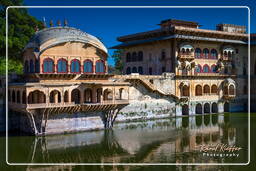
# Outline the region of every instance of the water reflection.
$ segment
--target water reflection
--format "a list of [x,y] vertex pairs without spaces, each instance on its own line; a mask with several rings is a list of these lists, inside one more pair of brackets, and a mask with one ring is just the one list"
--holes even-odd
[[[247,134],[244,133],[247,131],[247,121],[246,117],[238,119],[235,115],[229,114],[224,115],[216,114],[210,115],[202,115],[187,117],[174,118],[142,122],[120,123],[115,125],[113,130],[86,132],[75,134],[47,136],[45,137],[9,137],[9,162],[22,163],[58,163],[62,162],[67,163],[100,163],[104,162],[111,163],[158,163],[186,163],[190,162],[194,163],[211,162],[247,162]],[[211,144],[214,143],[225,143],[242,147],[244,150],[240,151],[240,156],[236,158],[205,157],[196,147],[205,144]]]

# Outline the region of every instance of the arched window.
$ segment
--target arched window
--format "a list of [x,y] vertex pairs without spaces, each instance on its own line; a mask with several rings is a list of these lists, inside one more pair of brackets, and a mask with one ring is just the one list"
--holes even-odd
[[235,95],[235,90],[234,85],[230,85],[229,88],[229,95]]
[[16,101],[16,95],[14,89],[12,92],[12,102],[15,103]]
[[186,50],[185,52],[185,48],[182,48],[181,50],[182,54],[185,54]]
[[22,93],[22,104],[26,104],[26,97],[27,99],[26,95],[26,93],[25,89]]
[[164,48],[161,53],[161,58],[163,61],[166,57],[166,54]]
[[17,103],[20,103],[20,91],[17,91]]
[[217,55],[217,50],[216,49],[212,49],[211,52],[211,58],[213,59],[217,59],[218,53]]
[[195,58],[200,58],[201,56],[201,49],[200,48],[196,48],[195,53]]
[[127,67],[126,72],[126,74],[131,74],[131,68],[129,67]]
[[67,73],[67,61],[64,59],[62,58],[58,60],[57,67],[57,72],[60,73]]
[[132,54],[128,53],[126,55],[126,62],[131,62],[131,55]]
[[202,70],[202,68],[200,64],[198,64],[195,70],[196,73],[200,73]]
[[142,75],[143,73],[143,69],[140,65],[138,68],[138,73]]
[[210,86],[208,85],[204,85],[204,89],[203,90],[204,94],[210,94]]
[[143,61],[143,53],[144,52],[140,51],[138,53],[138,61]]
[[204,58],[208,59],[209,57],[209,51],[206,47],[204,50],[203,48],[203,54]]
[[96,63],[96,73],[104,73],[105,71],[105,66],[104,61],[100,60],[99,59]]
[[29,72],[29,65],[27,60],[26,59],[24,66],[24,72],[27,73]]
[[132,68],[132,73],[137,73],[137,68],[135,67]]
[[217,66],[216,65],[212,65],[211,67],[211,71],[214,73],[218,72],[217,71]]
[[137,60],[137,54],[138,53],[134,52],[132,54],[132,59],[131,60],[132,62],[136,62]]
[[71,68],[70,72],[73,73],[80,73],[80,61],[77,59],[73,59],[71,62]]
[[35,62],[35,72],[38,73],[40,72],[40,64],[38,59],[36,59]]
[[34,67],[35,69],[34,64],[34,62],[31,58],[30,62],[29,67],[30,65],[29,69],[30,67],[30,71],[28,72],[33,73],[34,73]]
[[88,60],[85,60],[84,63],[84,72],[87,73],[93,73],[93,65],[92,61]]
[[203,68],[203,72],[205,73],[209,73],[210,71],[209,66],[208,65],[204,65]]
[[189,96],[189,87],[187,85],[183,85],[185,86],[182,86],[181,91],[181,96]]
[[201,96],[202,94],[202,86],[201,85],[197,85],[196,88],[195,96],[196,95],[197,96]]
[[69,102],[69,94],[67,89],[64,94],[64,102]]
[[50,103],[60,103],[61,101],[61,94],[58,90],[54,90],[50,92]]
[[78,104],[80,103],[81,94],[80,96],[80,90],[78,89],[73,89],[71,93],[71,102],[75,102],[73,103]]
[[217,94],[218,90],[216,85],[212,85],[211,88],[211,94]]
[[46,73],[53,73],[54,71],[54,63],[52,59],[48,58],[46,58],[45,60],[44,58],[43,67],[43,72]]

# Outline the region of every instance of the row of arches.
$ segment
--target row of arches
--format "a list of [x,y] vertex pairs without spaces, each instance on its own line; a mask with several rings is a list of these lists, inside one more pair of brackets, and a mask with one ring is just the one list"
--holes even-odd
[[[68,62],[66,59],[62,58],[58,60],[56,66],[56,72],[59,73],[69,73],[67,72],[74,73],[81,73],[81,64],[80,60],[76,59],[71,60],[70,65],[70,67],[68,67]],[[105,73],[106,71],[105,61],[101,60],[96,61],[96,63],[95,68],[92,61],[88,59],[86,59],[83,63],[82,67],[83,69],[83,73],[92,73],[96,72],[97,73]],[[44,59],[42,69],[44,74],[45,73],[54,73],[55,71],[55,66],[54,62],[51,58],[48,58]]]
[[205,64],[203,67],[199,64],[198,64],[195,69],[195,73],[217,73],[218,70],[217,65],[213,64],[212,66],[211,64],[211,68],[209,65]]
[[232,84],[228,85],[225,85],[224,87],[223,94],[226,95],[235,95],[235,86]]
[[[207,84],[202,87],[201,85],[196,85],[195,90],[195,96],[210,95],[218,95],[218,88],[216,84],[211,85],[211,87]],[[232,84],[228,84],[230,85],[225,85],[223,89],[223,95],[229,95],[234,96],[235,94],[235,86]],[[180,93],[181,97],[185,96],[186,97],[190,96],[190,94],[189,85],[180,85]]]
[[[70,63],[70,65],[69,65],[67,60],[63,58],[58,59],[57,64],[54,63],[53,59],[49,58],[47,58],[43,60],[42,68],[42,72],[45,73],[55,73],[53,72],[62,73],[69,73],[67,72],[74,73],[82,73],[80,72],[87,73],[95,73],[93,72],[100,73],[105,73],[106,71],[105,61],[101,60],[96,61],[96,65],[94,66],[92,61],[88,59],[87,58],[84,62],[83,60],[82,70],[81,68],[81,64],[80,60],[76,59],[73,59]],[[33,59],[29,60],[26,60],[24,65],[24,72],[27,73],[39,73],[40,67],[39,60],[35,60],[35,64]]]
[[208,94],[206,95],[213,94],[218,94],[218,89],[216,84],[215,86],[215,84],[211,86],[211,89],[210,86],[206,84],[206,85],[203,86],[203,87],[200,85],[196,85],[195,91],[195,95],[198,96],[202,96],[204,94]]
[[[215,102],[211,103],[213,104],[208,103],[204,103],[203,105],[200,103],[196,104],[195,109],[195,114],[206,114],[215,113],[219,113],[218,106],[219,105]],[[185,103],[182,107],[182,115],[189,115],[189,106],[186,104]],[[230,104],[227,102],[225,102],[224,105],[224,112],[230,112]]]
[[218,107],[217,102],[216,104],[215,102],[211,104],[211,108],[209,103],[205,103],[202,107],[202,104],[198,103],[196,106],[195,111],[196,114],[211,113],[218,113]]
[[143,52],[141,51],[137,52],[139,53],[135,52],[131,52],[133,53],[128,52],[126,55],[126,62],[132,62],[143,61]]
[[218,53],[216,49],[213,49],[209,50],[208,48],[204,48],[202,51],[200,48],[196,48],[195,51],[195,58],[199,58],[210,59],[217,59],[218,57]]
[[39,73],[40,71],[40,67],[39,60],[36,59],[35,61],[31,59],[30,60],[26,60],[24,66],[24,73]]
[[[124,89],[122,88],[118,89],[118,97],[114,97],[113,90],[111,89],[105,89],[103,92],[103,88],[98,88],[94,94],[93,90],[90,88],[86,88],[83,93],[84,97],[84,101],[81,101],[82,91],[76,88],[76,89],[71,90],[71,98],[69,98],[69,90],[64,91],[64,92],[63,96],[59,90],[52,90],[49,95],[49,103],[73,102],[76,104],[85,103],[100,103],[103,99],[104,101],[113,100],[113,97],[114,98],[118,100],[122,100],[123,98],[123,93]],[[26,96],[26,92],[25,90],[21,92],[20,90],[14,91],[16,90],[8,90],[8,100],[11,102],[16,103],[20,103],[24,104],[28,103],[29,104],[46,103],[46,97],[45,93],[39,90],[35,90],[31,92],[28,95],[28,99]],[[93,99],[95,96],[95,102]]]
[[141,66],[137,67],[134,67],[130,68],[132,67],[127,67],[126,72],[126,74],[136,73],[143,74],[143,67]]

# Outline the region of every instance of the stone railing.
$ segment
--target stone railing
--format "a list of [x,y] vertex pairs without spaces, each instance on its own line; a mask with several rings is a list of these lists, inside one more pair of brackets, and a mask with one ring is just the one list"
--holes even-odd
[[101,102],[97,103],[79,103],[77,104],[73,102],[55,103],[43,103],[27,104],[13,103],[9,102],[9,107],[15,109],[35,109],[46,108],[63,107],[70,107],[78,105],[104,105],[121,104],[129,104],[129,100],[123,99],[117,99],[113,100],[105,100]]
[[236,95],[224,94],[223,93],[223,98],[226,99],[231,99],[235,98]]
[[179,53],[178,56],[178,58],[183,59],[194,59],[194,55],[195,57],[194,53]]

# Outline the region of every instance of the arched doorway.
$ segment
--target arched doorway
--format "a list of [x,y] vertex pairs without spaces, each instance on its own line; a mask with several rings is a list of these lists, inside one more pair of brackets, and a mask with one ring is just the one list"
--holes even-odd
[[84,90],[84,99],[85,103],[92,103],[92,90],[89,88],[88,88]]
[[230,110],[229,107],[230,109],[230,104],[227,102],[225,102],[224,107],[224,112],[230,112]]
[[16,95],[14,89],[12,92],[12,102],[15,103],[16,101]]
[[217,103],[213,102],[215,103],[212,103],[212,113],[218,113],[218,108]]
[[229,95],[235,95],[235,89],[234,85],[230,85],[229,88]]
[[113,100],[113,94],[112,90],[108,89],[106,89],[105,91],[104,89],[103,98],[105,100]]
[[20,103],[20,91],[17,91],[17,103]]
[[216,85],[212,85],[211,88],[211,94],[218,94],[218,89]]
[[97,103],[100,103],[101,102],[102,92],[102,88],[98,88],[96,92],[97,92],[97,97],[96,95],[97,99]]
[[202,94],[202,86],[201,85],[197,85],[196,88],[195,96],[196,95],[197,96],[201,96]]
[[31,92],[30,92],[28,96],[28,103],[30,104],[41,103],[45,103],[46,101],[46,97],[44,93],[38,90],[36,90]]
[[189,87],[186,85],[185,85],[181,87],[181,96],[187,96],[185,97],[189,96]]
[[61,103],[61,94],[58,90],[54,90],[50,92],[50,103]]
[[202,114],[202,105],[201,104],[197,104],[196,107],[196,114]]
[[204,91],[203,89],[204,94],[209,95],[210,93],[210,86],[208,85],[204,85]]
[[187,104],[186,104],[182,106],[182,115],[189,115],[189,108]]
[[125,89],[121,88],[119,90],[119,95],[118,99],[121,100],[123,99],[123,90]]
[[210,113],[210,104],[209,103],[205,103],[204,106],[204,113]]
[[64,96],[64,102],[69,102],[69,96],[68,91],[65,91]]
[[22,104],[26,104],[26,92],[25,89],[22,93]]
[[80,96],[81,98],[80,94],[80,90],[76,89],[74,89],[73,91],[72,89],[71,96],[71,101],[75,103],[75,104],[79,104],[80,102]]

